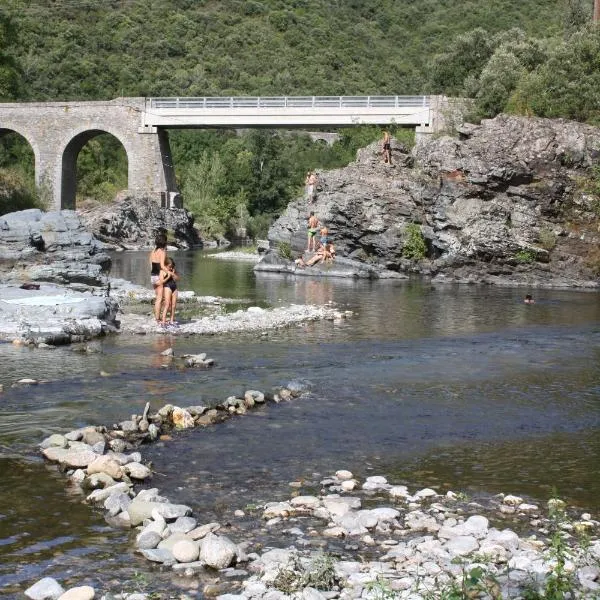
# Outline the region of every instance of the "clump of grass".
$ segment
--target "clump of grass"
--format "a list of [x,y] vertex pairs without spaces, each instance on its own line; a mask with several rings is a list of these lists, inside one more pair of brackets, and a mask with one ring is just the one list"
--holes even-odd
[[414,222],[406,226],[405,231],[405,239],[402,250],[402,254],[404,258],[416,260],[422,260],[426,255],[427,247],[420,226]]
[[556,245],[557,241],[557,237],[555,233],[551,230],[547,228],[541,228],[538,234],[539,245],[546,250],[551,251]]
[[524,264],[528,264],[533,263],[536,259],[536,253],[532,250],[521,250],[514,255],[514,259],[519,263]]
[[293,258],[292,249],[290,243],[281,241],[277,246],[277,252],[279,257],[285,260],[292,260]]

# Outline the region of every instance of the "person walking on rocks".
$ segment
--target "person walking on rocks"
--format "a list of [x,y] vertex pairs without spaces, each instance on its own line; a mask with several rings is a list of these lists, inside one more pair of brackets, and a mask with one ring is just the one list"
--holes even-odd
[[308,229],[307,251],[310,252],[315,250],[315,237],[319,230],[320,223],[317,217],[315,216],[314,211],[311,211],[309,216],[307,225]]
[[388,131],[384,131],[383,135],[382,148],[382,154],[384,159],[384,163],[392,165],[391,144],[391,139],[390,135]]
[[163,288],[164,300],[161,323],[163,327],[167,325],[166,319],[168,313],[170,316],[169,326],[176,326],[175,313],[178,295],[177,288],[177,280],[179,280],[179,276],[176,272],[175,267],[175,262],[168,256],[165,260],[165,269],[161,271],[160,282]]
[[151,275],[151,283],[155,292],[154,315],[156,322],[160,323],[160,314],[163,295],[163,286],[161,282],[161,271],[166,269],[165,263],[167,256],[166,250],[167,244],[167,239],[165,233],[159,232],[155,239],[155,248],[150,252]]
[[317,177],[315,171],[308,171],[305,182],[306,188],[306,198],[309,203],[314,203],[316,200],[316,193]]

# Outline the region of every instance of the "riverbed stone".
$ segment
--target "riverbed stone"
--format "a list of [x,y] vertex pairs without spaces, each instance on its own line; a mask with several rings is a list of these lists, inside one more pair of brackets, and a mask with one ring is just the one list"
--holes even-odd
[[434,497],[438,495],[436,491],[430,488],[423,488],[415,493],[414,496],[419,499],[430,498]]
[[342,497],[336,496],[327,496],[322,499],[323,507],[333,516],[341,516],[354,509],[359,509],[361,506],[361,499],[357,497],[346,496]]
[[176,428],[181,429],[193,428],[195,426],[194,419],[190,413],[186,410],[179,407],[174,407],[171,416],[173,424]]
[[411,494],[409,494],[407,486],[399,485],[395,485],[390,487],[388,491],[389,495],[393,498],[406,498]]
[[104,507],[108,512],[110,516],[115,516],[121,512],[126,511],[128,507],[131,502],[131,499],[128,494],[124,493],[118,493],[110,495],[104,502]]
[[263,518],[267,519],[278,518],[287,518],[290,514],[294,513],[294,508],[290,503],[286,502],[274,502],[270,503],[267,503],[263,512]]
[[156,531],[154,531],[146,528],[136,536],[136,544],[139,549],[153,549],[158,547],[162,540],[161,534]]
[[64,447],[52,445],[47,447],[43,449],[42,454],[49,460],[53,462],[59,462],[68,454],[69,450]]
[[152,515],[152,511],[158,506],[157,503],[144,500],[140,500],[139,497],[134,498],[127,508],[127,512],[129,515],[131,521],[131,525],[135,527],[140,524],[146,519],[150,519]]
[[67,467],[74,468],[81,468],[86,467],[96,459],[99,456],[91,450],[74,450],[70,448],[65,454],[60,457],[59,462]]
[[149,560],[153,562],[161,563],[171,567],[176,561],[169,549],[161,548],[156,548],[154,549],[142,549],[140,550],[143,556]]
[[172,533],[182,533],[186,534],[190,532],[196,528],[197,522],[195,518],[187,516],[183,516],[176,519],[173,523],[169,524],[169,528]]
[[161,541],[157,547],[167,549],[171,552],[173,547],[177,542],[184,540],[189,540],[194,541],[183,533],[177,532],[175,533],[170,533],[168,537],[161,540]]
[[422,530],[434,533],[440,529],[440,525],[435,518],[420,511],[412,511],[405,516],[405,523],[408,528],[414,531],[422,531]]
[[97,443],[106,441],[105,436],[94,428],[84,428],[83,433],[82,441],[93,447]]
[[60,596],[58,600],[93,600],[95,596],[95,590],[90,586],[80,586],[69,589]]
[[244,401],[247,407],[252,407],[256,404],[261,404],[265,402],[265,394],[257,390],[247,390],[244,394]]
[[130,462],[122,467],[123,471],[133,479],[140,480],[144,480],[150,478],[152,475],[152,471],[146,466],[138,462]]
[[371,490],[388,489],[391,487],[388,483],[386,478],[382,476],[369,476],[363,484],[362,487],[365,490]]
[[457,536],[449,540],[446,546],[447,551],[454,557],[457,556],[465,556],[475,551],[480,547],[475,537],[464,535],[462,536]]
[[181,539],[174,544],[171,550],[174,557],[179,563],[190,563],[197,560],[199,553],[199,543],[189,539]]
[[192,513],[192,509],[188,505],[183,505],[167,503],[157,503],[154,508],[166,521],[175,520],[180,517],[188,516]]
[[230,539],[224,536],[218,536],[213,533],[208,533],[202,540],[200,546],[200,560],[204,562],[209,566],[216,569],[222,569],[228,567],[232,564],[237,552],[237,547]]
[[502,502],[507,505],[515,507],[523,503],[523,499],[521,497],[513,495],[507,495],[503,498]]
[[89,494],[86,498],[86,501],[93,503],[98,503],[103,502],[113,494],[126,493],[129,491],[129,485],[125,482],[119,482],[114,485],[101,489],[96,489]]
[[40,445],[41,448],[44,449],[52,447],[66,448],[68,444],[68,440],[64,435],[58,434],[53,434],[42,441]]
[[96,489],[100,489],[110,487],[116,483],[114,479],[109,475],[103,472],[99,472],[85,477],[83,484],[84,488],[92,490]]
[[290,499],[290,504],[294,507],[300,507],[308,509],[312,509],[317,508],[320,504],[320,499],[315,496],[297,496]]
[[209,533],[215,532],[220,528],[220,524],[216,522],[213,522],[197,527],[188,533],[189,537],[195,540],[199,540],[205,537]]
[[49,577],[45,577],[37,582],[26,590],[24,591],[25,595],[32,600],[57,600],[65,591],[59,583],[53,578]]
[[99,456],[87,465],[87,471],[90,476],[95,473],[105,473],[114,479],[121,479],[123,476],[123,471],[119,463],[108,455]]
[[400,512],[396,509],[388,507],[378,507],[370,510],[371,514],[377,517],[378,523],[387,522],[393,522],[400,516]]
[[485,538],[487,543],[496,543],[502,546],[511,552],[515,552],[519,548],[520,544],[519,536],[511,530],[507,529],[500,531],[496,529],[491,529],[488,533],[487,537]]

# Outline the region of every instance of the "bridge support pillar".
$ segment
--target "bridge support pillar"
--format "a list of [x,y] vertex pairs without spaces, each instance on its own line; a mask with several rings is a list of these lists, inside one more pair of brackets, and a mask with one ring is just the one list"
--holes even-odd
[[167,198],[178,192],[167,130],[156,130],[148,132],[141,130],[138,134],[131,139],[131,148],[127,150],[128,160],[128,188],[130,192],[148,194],[156,197],[158,202],[164,194]]

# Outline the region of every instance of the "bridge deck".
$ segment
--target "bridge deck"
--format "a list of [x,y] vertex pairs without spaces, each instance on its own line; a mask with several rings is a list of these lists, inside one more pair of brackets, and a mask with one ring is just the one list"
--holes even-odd
[[269,126],[345,126],[361,124],[371,124],[428,125],[430,121],[429,96],[297,96],[293,97],[255,97],[147,98],[142,118],[142,127],[220,127]]

